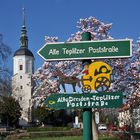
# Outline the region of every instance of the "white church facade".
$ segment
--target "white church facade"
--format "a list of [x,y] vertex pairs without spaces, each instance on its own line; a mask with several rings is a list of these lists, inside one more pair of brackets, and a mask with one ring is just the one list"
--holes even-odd
[[17,100],[18,100],[21,107],[22,108],[21,115],[19,123],[19,125],[24,126],[28,126],[28,124],[32,122],[32,103],[31,99],[33,92],[33,88],[34,84],[32,79],[32,75],[34,72],[34,56],[32,52],[28,49],[28,40],[26,28],[25,23],[25,15],[23,12],[23,23],[21,32],[20,43],[20,48],[14,53],[13,60],[13,69],[12,86],[12,96]]

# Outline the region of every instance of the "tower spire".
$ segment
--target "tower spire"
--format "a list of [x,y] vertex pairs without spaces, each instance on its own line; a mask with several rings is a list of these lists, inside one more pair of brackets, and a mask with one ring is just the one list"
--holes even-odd
[[22,23],[22,27],[20,39],[20,47],[23,48],[28,48],[28,40],[26,28],[25,21],[25,8],[23,8],[22,11],[22,19],[23,17],[22,21],[23,19]]
[[22,11],[23,21],[23,25],[21,25],[25,27],[25,8],[23,7]]

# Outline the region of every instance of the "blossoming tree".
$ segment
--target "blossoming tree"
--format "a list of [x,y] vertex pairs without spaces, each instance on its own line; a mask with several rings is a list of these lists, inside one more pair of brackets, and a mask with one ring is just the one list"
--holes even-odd
[[[62,61],[48,62],[44,62],[44,64],[35,72],[34,77],[33,75],[36,84],[34,92],[34,97],[36,97],[42,99],[52,93],[65,92],[66,92],[66,90],[65,86],[62,82],[62,78],[63,79],[69,79],[67,83],[67,80],[65,80],[66,84],[71,84],[70,80],[72,76],[73,77],[77,77],[78,75],[82,70],[82,60],[76,61],[72,60],[74,61]],[[112,39],[111,35],[110,37],[109,34],[109,33],[110,28],[111,30],[112,24],[106,24],[97,19],[93,17],[91,17],[84,19],[80,19],[80,21],[78,21],[78,26],[77,26],[79,30],[74,34],[72,34],[70,38],[67,40],[68,42],[81,41],[82,37],[81,38],[82,33],[86,32],[90,32],[91,34],[91,40],[95,40]],[[58,37],[50,37],[46,36],[45,39],[46,42],[56,42],[58,41]],[[62,88],[60,88],[60,85],[62,85]],[[74,92],[77,90],[73,89]]]

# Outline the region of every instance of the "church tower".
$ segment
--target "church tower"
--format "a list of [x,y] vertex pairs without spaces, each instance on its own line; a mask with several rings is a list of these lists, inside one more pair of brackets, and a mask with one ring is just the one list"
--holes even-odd
[[34,72],[34,56],[32,52],[28,49],[28,41],[27,32],[25,24],[25,12],[23,8],[23,21],[21,33],[20,40],[20,48],[14,53],[13,60],[13,69],[12,86],[12,96],[19,101],[20,105],[22,109],[22,114],[19,123],[22,126],[27,126],[31,121],[32,123],[31,107],[32,105],[31,100],[33,89],[33,84],[32,75]]

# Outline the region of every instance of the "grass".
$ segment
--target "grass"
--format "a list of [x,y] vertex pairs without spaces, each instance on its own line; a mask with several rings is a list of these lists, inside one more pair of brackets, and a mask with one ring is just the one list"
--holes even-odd
[[[72,137],[58,137],[48,138],[50,137],[42,138],[36,138],[26,139],[26,140],[77,140],[82,140],[82,136],[74,136]],[[20,140],[25,140],[24,138]]]
[[[71,137],[58,137],[48,138],[50,137],[42,138],[38,138],[26,139],[26,140],[78,140],[83,140],[82,136],[73,136]],[[98,139],[101,140],[120,140],[116,138],[111,138],[103,137]],[[24,138],[20,140],[25,140]]]

